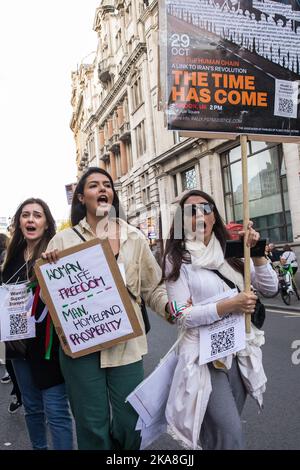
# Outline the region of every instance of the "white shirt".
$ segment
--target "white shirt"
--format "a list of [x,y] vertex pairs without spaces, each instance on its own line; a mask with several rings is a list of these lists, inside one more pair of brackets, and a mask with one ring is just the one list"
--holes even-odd
[[[209,370],[206,364],[200,366],[198,361],[199,351],[198,340],[199,326],[212,323],[220,319],[216,309],[216,303],[204,305],[192,305],[189,309],[196,309],[198,327],[186,330],[179,346],[179,358],[173,378],[165,411],[169,432],[174,438],[179,440],[188,448],[197,449],[201,426],[204,418],[210,395],[212,389]],[[208,298],[223,292],[229,288],[217,275],[208,269],[196,267],[191,264],[182,264],[178,280],[174,282],[166,282],[169,300],[180,305],[184,305],[191,296],[193,304],[197,304]],[[250,334],[246,336],[247,340],[245,349],[237,353],[238,364],[244,383],[249,394],[262,406],[263,396],[267,380],[262,365],[262,355],[260,347],[264,342],[264,332],[252,326]],[[267,296],[275,295],[278,287],[277,275],[269,263],[262,266],[252,266],[251,273],[252,284],[263,294]],[[170,272],[172,265],[167,259],[166,271]],[[232,366],[228,361],[228,369]]]
[[297,259],[295,253],[292,251],[286,251],[282,254],[281,258],[284,258],[286,262],[286,264],[288,264],[295,268],[298,267]]
[[[186,304],[188,299],[191,298],[193,306],[189,309],[197,311],[199,322],[199,326],[209,324],[219,320],[220,318],[217,312],[216,303],[204,305],[198,305],[206,299],[222,293],[229,288],[226,283],[221,280],[215,273],[208,269],[196,268],[191,264],[182,264],[179,277],[176,282],[170,281],[166,282],[169,302],[176,301],[177,305],[181,305]],[[276,273],[269,263],[261,266],[254,266],[252,262],[251,267],[251,282],[254,288],[258,290],[262,295],[268,297],[276,295],[278,288],[278,281]],[[167,267],[166,271],[170,272],[171,268],[171,264],[167,259]]]

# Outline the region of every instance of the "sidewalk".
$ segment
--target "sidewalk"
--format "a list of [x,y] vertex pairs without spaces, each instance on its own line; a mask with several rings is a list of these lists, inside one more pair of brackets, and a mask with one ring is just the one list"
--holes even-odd
[[286,305],[283,301],[280,295],[279,293],[277,296],[272,298],[268,298],[261,296],[260,297],[261,300],[264,305],[267,309],[280,310],[288,310],[298,312],[300,313],[300,301],[296,299],[298,298],[295,296],[293,296],[291,301],[291,305]]

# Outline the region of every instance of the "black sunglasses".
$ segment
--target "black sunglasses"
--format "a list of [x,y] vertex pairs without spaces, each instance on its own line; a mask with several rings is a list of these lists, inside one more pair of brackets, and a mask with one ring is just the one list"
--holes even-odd
[[198,213],[200,212],[204,215],[208,215],[212,213],[214,208],[214,205],[210,203],[206,202],[205,203],[203,202],[204,203],[192,204],[186,204],[185,207],[187,207],[190,211],[191,209],[191,215],[194,216]]

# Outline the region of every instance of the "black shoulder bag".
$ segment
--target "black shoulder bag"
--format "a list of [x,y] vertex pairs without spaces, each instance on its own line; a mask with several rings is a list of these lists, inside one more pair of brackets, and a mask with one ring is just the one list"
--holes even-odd
[[[264,323],[265,319],[265,307],[261,302],[259,298],[257,298],[255,309],[253,313],[251,313],[251,322],[259,329],[261,329]],[[239,292],[240,292],[239,288],[231,281],[224,276],[218,271],[216,270],[212,270],[215,274],[225,282],[231,289],[236,288],[237,288]]]
[[140,304],[137,300],[137,297],[131,292],[127,286],[127,290],[131,297],[139,304],[141,311],[145,328],[145,332],[146,334],[150,331],[151,327],[149,318],[145,302],[141,296],[140,297],[141,301]]
[[[139,304],[141,311],[145,327],[145,333],[147,334],[150,330],[151,327],[149,318],[145,302],[142,297],[140,297],[141,301],[140,304],[137,300],[137,297],[131,292],[127,286],[126,287],[128,292],[131,297]],[[78,235],[80,239],[86,242],[86,240],[80,232],[74,227],[72,227],[73,231]]]

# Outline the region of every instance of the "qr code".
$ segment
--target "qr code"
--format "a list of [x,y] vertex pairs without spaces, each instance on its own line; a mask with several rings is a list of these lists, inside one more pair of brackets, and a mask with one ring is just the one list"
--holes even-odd
[[22,314],[12,314],[14,315],[10,315],[10,335],[22,334],[26,334],[27,332],[27,319],[26,315]]
[[234,329],[235,328],[231,327],[227,329],[211,335],[211,354],[212,356],[223,352],[233,348],[235,343],[234,333]]
[[279,97],[279,103],[278,101],[279,108],[279,112],[282,112],[288,115],[292,115],[294,111],[294,104],[292,99],[285,98]]

